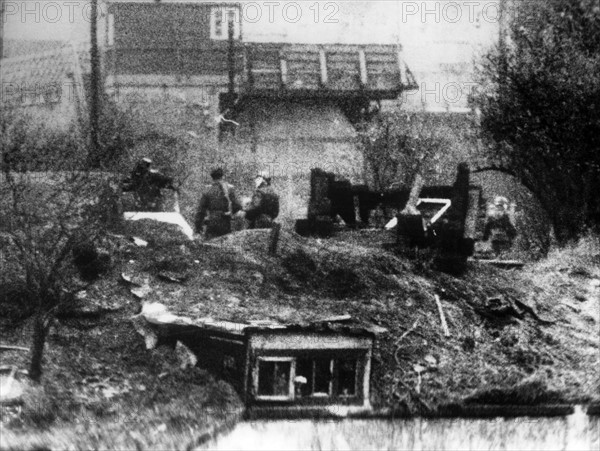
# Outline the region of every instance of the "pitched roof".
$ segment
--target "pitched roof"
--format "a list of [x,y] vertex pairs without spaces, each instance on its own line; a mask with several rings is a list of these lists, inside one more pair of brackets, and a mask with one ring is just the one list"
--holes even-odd
[[287,43],[249,43],[245,44],[247,68],[245,88],[248,95],[302,96],[309,97],[367,95],[372,98],[395,98],[404,90],[413,88],[417,84],[399,54],[400,47],[396,45],[301,44]]

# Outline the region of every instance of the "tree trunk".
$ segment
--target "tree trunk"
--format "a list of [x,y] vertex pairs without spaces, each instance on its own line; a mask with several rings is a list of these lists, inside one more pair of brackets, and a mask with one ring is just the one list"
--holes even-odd
[[44,314],[38,313],[35,318],[33,328],[33,338],[29,374],[31,379],[36,382],[40,381],[42,374],[42,362],[45,343],[48,332],[48,322]]

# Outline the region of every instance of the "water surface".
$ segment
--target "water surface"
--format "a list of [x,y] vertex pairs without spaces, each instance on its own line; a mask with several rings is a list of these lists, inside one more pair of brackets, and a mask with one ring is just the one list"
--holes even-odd
[[205,448],[220,450],[414,450],[571,450],[600,450],[600,417],[588,417],[580,408],[576,408],[575,414],[566,417],[546,418],[525,417],[508,419],[501,418],[480,420],[474,419],[463,419],[359,420],[316,421],[304,420],[253,421],[241,423],[230,432],[207,444]]

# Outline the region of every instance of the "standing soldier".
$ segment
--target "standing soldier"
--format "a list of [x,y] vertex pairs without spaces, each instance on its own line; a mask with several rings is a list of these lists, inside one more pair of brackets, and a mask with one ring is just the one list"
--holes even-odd
[[234,214],[241,210],[241,206],[236,196],[232,185],[223,180],[224,172],[220,167],[211,172],[212,184],[208,190],[201,197],[197,212],[195,219],[195,232],[201,235],[206,221],[205,239],[209,239],[221,236],[231,232],[231,221]]
[[510,216],[508,199],[497,195],[491,208],[485,226],[483,241],[490,241],[493,252],[497,256],[510,249],[517,234],[517,232],[513,224]]
[[249,229],[262,228],[272,228],[274,219],[278,217],[280,206],[279,197],[271,186],[271,177],[264,171],[255,178],[255,185],[256,189],[249,205],[246,209],[246,218],[249,222]]
[[136,207],[141,211],[162,211],[163,207],[163,200],[161,190],[165,188],[176,190],[173,184],[173,178],[164,175],[157,170],[151,169],[152,161],[148,158],[142,158],[136,165],[132,171],[130,177],[125,180],[123,187],[123,191],[133,191],[136,198]]

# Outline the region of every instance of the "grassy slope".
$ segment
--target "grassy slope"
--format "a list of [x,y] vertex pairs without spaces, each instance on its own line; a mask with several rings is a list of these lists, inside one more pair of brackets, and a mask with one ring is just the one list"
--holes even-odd
[[[300,323],[328,315],[350,313],[358,322],[379,324],[390,331],[379,338],[375,349],[372,382],[375,406],[405,406],[411,409],[463,399],[494,387],[507,388],[532,381],[560,393],[566,400],[586,400],[600,391],[598,346],[600,246],[592,240],[557,254],[520,272],[507,272],[473,264],[461,279],[430,271],[422,261],[408,261],[377,249],[359,245],[378,237],[350,234],[331,241],[308,240],[283,232],[277,257],[267,255],[268,231],[243,231],[207,244],[187,244],[169,236],[169,231],[149,233],[142,223],[134,234],[151,239],[149,248],[138,248],[119,239],[114,270],[88,290],[88,299],[122,306],[120,310],[93,320],[61,320],[48,340],[44,391],[32,388],[28,397],[43,408],[24,413],[2,432],[2,446],[50,442],[57,448],[69,444],[114,448],[137,447],[184,448],[207,427],[226,421],[240,406],[230,388],[199,369],[180,371],[169,350],[147,351],[127,319],[139,310],[140,304],[119,281],[121,271],[148,278],[153,291],[143,300],[166,303],[174,313],[240,320],[267,318]],[[550,325],[539,324],[530,314],[508,322],[486,319],[486,299],[497,296],[527,301],[545,319],[557,321]],[[28,343],[27,328],[2,329],[2,342]],[[433,294],[440,295],[452,336],[444,338]],[[1,364],[15,363],[25,368],[25,356],[4,352]],[[184,283],[167,283],[157,275],[165,271],[188,277]],[[94,422],[92,428],[74,422],[73,413],[82,409]],[[106,385],[116,391],[107,399],[106,392],[88,377],[109,378]],[[426,366],[418,392],[414,364]],[[53,423],[51,431],[32,434],[31,426]],[[416,327],[403,340],[399,338],[416,323]],[[198,422],[198,417],[211,408],[213,412]]]

